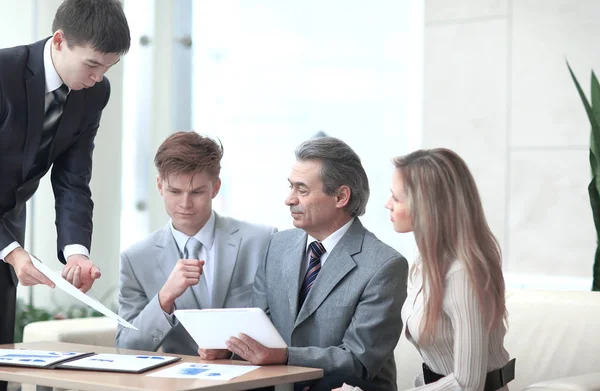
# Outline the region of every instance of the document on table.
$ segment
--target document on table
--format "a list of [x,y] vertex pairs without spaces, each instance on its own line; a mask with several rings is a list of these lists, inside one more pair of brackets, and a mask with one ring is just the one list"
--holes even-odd
[[99,371],[125,372],[132,373],[140,373],[180,360],[180,357],[154,355],[150,354],[146,355],[140,354],[136,355],[124,354],[108,354],[102,353],[82,358],[59,364],[56,368],[69,369],[94,370]]
[[138,330],[136,327],[115,313],[98,301],[82,292],[67,281],[60,275],[53,271],[33,255],[30,253],[30,257],[35,267],[53,282],[58,288],[108,317],[115,320],[123,326],[132,329]]
[[39,350],[17,349],[0,349],[0,366],[13,366],[36,367],[49,367],[66,360],[70,360],[79,357],[88,356],[93,354],[93,352],[77,353],[79,352],[62,352]]
[[175,310],[174,314],[199,347],[205,349],[227,349],[225,342],[232,336],[237,337],[240,333],[244,333],[266,347],[271,348],[285,348],[287,345],[266,314],[259,308],[226,308],[222,309],[184,310]]
[[241,376],[254,370],[260,368],[260,366],[242,365],[203,364],[199,363],[182,363],[148,375],[148,376],[159,377],[178,378],[199,379],[222,380],[230,380],[236,377]]

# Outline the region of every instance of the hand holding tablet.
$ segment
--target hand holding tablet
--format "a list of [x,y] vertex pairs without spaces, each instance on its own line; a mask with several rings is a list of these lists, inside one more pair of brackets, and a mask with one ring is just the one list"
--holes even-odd
[[227,349],[226,342],[231,336],[236,337],[242,333],[247,335],[266,347],[271,348],[285,348],[287,345],[266,314],[259,308],[226,308],[224,309],[182,310],[174,311],[175,316],[201,349]]

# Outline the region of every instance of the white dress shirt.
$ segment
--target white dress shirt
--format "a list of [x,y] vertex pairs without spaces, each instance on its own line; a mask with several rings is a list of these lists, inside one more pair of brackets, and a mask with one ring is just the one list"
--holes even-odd
[[[344,235],[348,230],[354,221],[354,217],[352,219],[322,241],[321,242],[326,251],[320,258],[321,266],[322,268],[329,255]],[[318,240],[308,235],[307,239],[306,248],[306,255],[303,261],[303,270],[308,271],[308,268],[310,260],[310,251],[309,247],[311,242]]]
[[[208,220],[205,224],[194,236],[202,245],[200,251],[199,259],[205,261],[203,269],[203,274],[206,280],[208,293],[210,302],[212,302],[212,290],[214,278],[214,273],[215,267],[214,263],[215,257],[215,248],[214,244],[215,234],[215,214],[213,210]],[[185,246],[190,237],[187,235],[175,229],[171,221],[170,225],[171,231],[179,249],[181,258],[183,258]]]
[[[51,43],[52,39],[50,37],[45,44],[43,55],[45,79],[45,93],[47,94],[51,93],[60,87],[64,83],[54,67],[51,56]],[[72,255],[81,254],[89,257],[89,249],[82,245],[78,244],[69,244],[64,247],[63,252],[65,259]],[[21,247],[18,242],[14,241],[0,251],[0,259],[5,260],[6,256],[16,248]]]

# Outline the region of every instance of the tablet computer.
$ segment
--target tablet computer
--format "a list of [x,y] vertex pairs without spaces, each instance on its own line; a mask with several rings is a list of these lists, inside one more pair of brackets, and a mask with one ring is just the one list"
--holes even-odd
[[231,336],[238,337],[239,333],[244,333],[266,347],[271,348],[285,348],[287,345],[268,317],[261,308],[226,308],[224,309],[180,310],[174,310],[175,316],[201,349],[228,349],[225,343]]

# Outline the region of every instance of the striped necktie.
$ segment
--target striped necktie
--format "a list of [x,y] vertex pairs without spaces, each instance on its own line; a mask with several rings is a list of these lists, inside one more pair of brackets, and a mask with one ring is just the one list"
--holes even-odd
[[326,251],[322,243],[317,241],[313,241],[309,246],[310,250],[310,257],[309,266],[300,290],[299,297],[299,304],[298,308],[301,309],[304,302],[320,271],[321,267],[321,263],[320,258]]
[[51,92],[46,93],[45,98],[44,116],[42,132],[40,140],[40,145],[37,152],[33,166],[30,172],[30,176],[38,174],[45,170],[50,151],[50,146],[55,135],[57,127],[63,112],[64,106],[68,96],[69,90],[65,84],[62,84],[59,88]]

